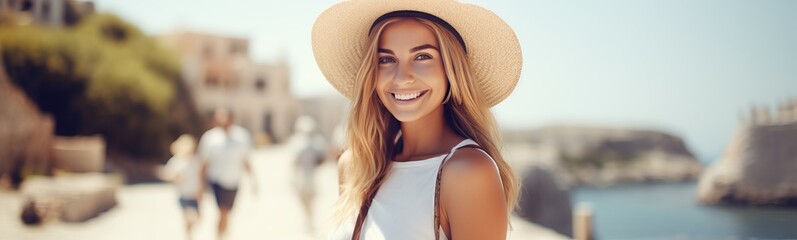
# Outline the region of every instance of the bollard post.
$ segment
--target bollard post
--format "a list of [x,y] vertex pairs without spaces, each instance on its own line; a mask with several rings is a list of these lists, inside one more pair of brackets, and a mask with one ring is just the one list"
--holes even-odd
[[579,203],[576,210],[574,214],[573,235],[575,240],[594,240],[593,231],[593,214],[592,207],[590,203]]

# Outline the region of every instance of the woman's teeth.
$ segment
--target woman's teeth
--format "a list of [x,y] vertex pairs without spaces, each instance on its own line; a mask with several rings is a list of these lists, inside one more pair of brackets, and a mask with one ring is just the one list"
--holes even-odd
[[394,93],[393,95],[396,99],[404,101],[414,99],[420,96],[423,92],[416,92],[418,93],[400,94]]

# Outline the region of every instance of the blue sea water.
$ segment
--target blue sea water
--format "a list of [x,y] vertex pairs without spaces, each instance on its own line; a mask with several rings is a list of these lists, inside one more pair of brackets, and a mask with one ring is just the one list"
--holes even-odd
[[644,184],[625,185],[602,188],[596,187],[583,187],[572,189],[572,199],[574,206],[584,202],[589,202],[594,214],[595,234],[598,239],[699,239],[703,240],[724,239],[732,240],[739,239],[797,239],[797,208],[754,207],[736,206],[710,206],[700,205],[696,200],[696,182],[682,183]]

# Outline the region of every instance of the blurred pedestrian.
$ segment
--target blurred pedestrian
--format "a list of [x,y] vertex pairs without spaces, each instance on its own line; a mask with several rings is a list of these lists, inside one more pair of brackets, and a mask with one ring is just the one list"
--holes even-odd
[[179,196],[179,201],[185,221],[187,239],[193,239],[193,227],[200,217],[199,204],[202,198],[204,190],[204,183],[201,172],[202,164],[198,157],[195,155],[196,141],[194,137],[185,133],[172,143],[170,149],[173,155],[167,163],[162,174],[163,178],[171,182],[176,186]]
[[308,232],[315,232],[314,217],[312,204],[316,194],[315,181],[315,176],[317,168],[321,165],[326,158],[327,151],[326,143],[323,137],[315,131],[315,120],[311,117],[307,116],[303,116],[297,119],[295,126],[295,132],[292,138],[292,143],[295,154],[294,162],[293,181],[294,187],[300,199],[305,215],[305,225]]
[[225,236],[228,228],[229,214],[233,207],[242,176],[246,173],[252,178],[253,191],[257,195],[257,181],[250,163],[250,154],[253,147],[252,139],[248,131],[242,127],[233,124],[234,120],[233,115],[229,109],[219,108],[214,111],[214,119],[215,127],[204,133],[199,142],[198,154],[204,163],[203,174],[210,184],[216,200],[220,215],[217,234],[220,240]]

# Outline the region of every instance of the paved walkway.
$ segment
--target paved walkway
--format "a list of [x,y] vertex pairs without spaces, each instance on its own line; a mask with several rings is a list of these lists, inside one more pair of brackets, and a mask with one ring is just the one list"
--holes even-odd
[[[119,188],[117,195],[119,204],[114,208],[84,223],[69,223],[53,222],[37,227],[23,226],[19,220],[20,206],[22,200],[18,193],[0,189],[0,239],[41,240],[57,239],[68,240],[108,239],[117,240],[177,240],[184,239],[183,222],[175,191],[167,184],[143,184]],[[262,239],[289,239],[293,240],[316,239],[324,239],[323,234],[334,203],[337,196],[337,174],[333,163],[325,163],[319,170],[317,177],[318,195],[315,203],[316,217],[314,221],[318,227],[318,233],[308,233],[304,223],[304,218],[297,196],[293,193],[290,183],[291,172],[290,155],[284,147],[278,146],[256,152],[254,156],[254,167],[259,179],[259,195],[255,196],[251,182],[247,178],[242,185],[231,218],[228,240]],[[208,194],[201,205],[202,217],[197,225],[194,240],[215,240],[215,228],[218,217],[212,197]],[[513,223],[516,229],[512,235],[512,239],[539,239],[558,239],[558,236],[551,234],[547,230],[515,220]]]

